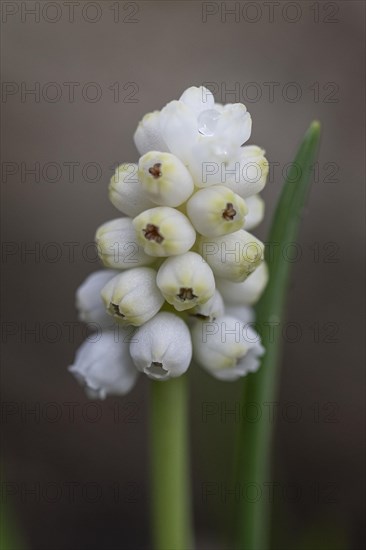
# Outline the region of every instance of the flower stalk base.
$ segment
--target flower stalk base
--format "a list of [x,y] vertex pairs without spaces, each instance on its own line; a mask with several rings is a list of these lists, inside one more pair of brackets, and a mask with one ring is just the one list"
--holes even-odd
[[191,497],[190,490],[188,428],[188,380],[186,375],[165,382],[151,381],[151,427],[150,431],[151,443],[151,490],[152,494],[151,505],[152,529],[153,541],[155,550],[193,550],[193,540],[191,524]]

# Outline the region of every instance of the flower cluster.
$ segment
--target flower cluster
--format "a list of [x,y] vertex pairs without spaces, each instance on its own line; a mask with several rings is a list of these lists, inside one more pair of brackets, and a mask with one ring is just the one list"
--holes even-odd
[[[108,394],[123,394],[129,391],[135,382],[139,371],[156,380],[164,380],[182,375],[193,361],[220,380],[234,380],[256,370],[263,351],[259,337],[253,328],[253,312],[250,307],[258,300],[267,282],[267,267],[263,260],[264,245],[248,231],[261,222],[264,212],[264,203],[258,194],[267,182],[268,166],[263,150],[256,146],[244,146],[251,134],[251,117],[243,104],[220,105],[206,88],[191,87],[185,91],[178,101],[172,101],[161,110],[146,115],[139,124],[134,136],[136,146],[141,156],[137,164],[122,164],[111,179],[109,190],[110,201],[123,215],[102,225],[96,232],[96,242],[100,258],[106,269],[91,274],[77,291],[77,306],[81,320],[98,325],[102,330],[97,338],[82,345],[70,370],[85,384],[90,395],[103,398]],[[127,327],[136,327],[131,338],[126,338]]]

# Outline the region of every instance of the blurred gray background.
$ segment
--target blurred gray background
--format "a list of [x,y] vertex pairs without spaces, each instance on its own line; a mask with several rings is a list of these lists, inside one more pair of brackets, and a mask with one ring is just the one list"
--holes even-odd
[[[284,333],[283,367],[278,405],[257,404],[264,416],[275,407],[274,518],[273,548],[331,549],[362,548],[363,495],[364,375],[364,141],[364,2],[285,2],[105,1],[80,2],[2,2],[2,118],[3,292],[2,451],[7,477],[2,483],[1,505],[14,507],[30,548],[40,550],[122,549],[151,548],[148,531],[148,382],[144,378],[124,400],[111,398],[92,406],[66,369],[86,334],[75,314],[74,291],[89,273],[99,268],[91,244],[97,226],[119,214],[108,201],[107,186],[116,163],[138,159],[132,136],[140,117],[176,98],[189,86],[210,83],[219,102],[244,101],[254,120],[250,142],[265,147],[273,172],[265,191],[266,221],[254,232],[264,240],[286,170],[309,123],[316,118],[322,123],[322,144],[298,243],[301,254],[294,266]],[[191,372],[191,413],[196,535],[201,549],[230,548],[222,518],[239,497],[224,495],[233,486],[230,474],[234,429],[253,413],[238,409],[242,385],[218,383],[202,372]],[[213,483],[213,495],[204,494],[207,482]]]

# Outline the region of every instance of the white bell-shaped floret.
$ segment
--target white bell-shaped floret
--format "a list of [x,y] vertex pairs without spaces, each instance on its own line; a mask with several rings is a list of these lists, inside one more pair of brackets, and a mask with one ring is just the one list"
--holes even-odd
[[264,254],[264,245],[251,234],[243,230],[240,230],[233,233],[220,237],[200,237],[198,241],[198,249],[200,253],[210,266],[216,276],[235,282],[242,282],[260,265],[263,260]]
[[226,187],[221,185],[218,185],[197,191],[189,200],[186,206],[188,216],[198,233],[207,237],[213,237],[220,236],[234,232],[240,229],[244,226],[245,217],[247,212],[247,207],[244,200]]
[[127,216],[134,217],[143,211],[154,206],[154,205],[146,194],[143,187],[137,176],[138,169],[137,165],[132,163],[124,163],[117,168],[110,181],[109,188],[109,199],[115,207]]
[[176,209],[169,207],[156,207],[143,212],[134,219],[133,223],[139,243],[147,254],[157,257],[163,257],[185,253],[192,247],[196,239],[196,232],[187,217]]
[[168,152],[169,150],[162,136],[160,121],[160,111],[155,111],[145,115],[140,122],[134,135],[134,142],[141,156],[150,151],[155,150],[164,152]]
[[90,398],[94,398],[105,399],[107,395],[124,395],[130,391],[137,380],[138,372],[131,358],[129,351],[129,344],[116,336],[114,331],[105,331],[98,336],[96,340],[86,340],[77,350],[74,362],[69,368],[69,370],[85,388],[87,393]]
[[268,268],[266,263],[262,262],[255,271],[250,274],[243,282],[237,283],[223,279],[217,278],[216,283],[217,287],[220,291],[225,301],[231,304],[252,305],[258,301],[264,290],[267,284],[269,275],[268,274]]
[[76,292],[76,307],[78,311],[78,316],[80,320],[86,323],[94,323],[98,325],[98,328],[106,328],[114,324],[110,317],[107,313],[101,296],[101,289],[114,277],[119,273],[115,270],[99,270],[89,275],[83,283],[79,287]]
[[194,361],[215,377],[221,380],[234,381],[250,372],[256,371],[260,366],[259,358],[264,352],[259,336],[249,324],[245,324],[237,318],[226,315],[211,321],[202,321],[195,324],[192,328],[193,356]]
[[102,290],[101,293],[104,304],[109,314],[123,324],[139,326],[153,317],[160,309],[164,302],[164,298],[156,285],[156,271],[147,267],[141,267],[125,271],[117,275],[106,284]]
[[143,247],[139,244],[131,218],[118,218],[105,223],[99,227],[96,233],[96,243],[99,256],[105,266],[116,269],[125,269],[148,265],[154,262],[155,259],[145,253]]
[[208,301],[203,304],[199,304],[189,311],[189,315],[194,318],[197,319],[209,321],[214,321],[218,317],[224,315],[225,309],[225,305],[222,297],[219,291],[217,289],[213,296]]
[[188,368],[190,364],[192,356],[192,346],[190,333],[188,327],[182,319],[172,313],[164,312],[160,312],[137,330],[134,336],[134,342],[131,343],[130,350],[131,356],[138,370],[145,373],[148,377],[157,380],[164,380],[182,375]]
[[175,207],[180,205],[188,199],[194,190],[194,184],[190,173],[180,159],[171,153],[165,153],[154,151],[150,151],[140,158],[138,168],[138,174],[141,184],[146,195],[152,202],[161,206],[166,206]]
[[245,229],[249,231],[250,230],[258,226],[262,221],[264,217],[265,205],[263,199],[257,194],[249,197],[245,199],[246,205],[248,209],[245,219]]
[[211,269],[198,253],[188,252],[185,254],[168,258],[160,267],[157,276],[157,285],[168,303],[172,305],[179,311],[183,311],[195,307],[196,305],[205,303],[214,295],[215,289],[215,280]]

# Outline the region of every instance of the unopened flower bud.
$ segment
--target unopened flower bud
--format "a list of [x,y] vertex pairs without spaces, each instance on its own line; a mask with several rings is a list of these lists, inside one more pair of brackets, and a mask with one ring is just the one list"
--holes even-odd
[[157,285],[168,303],[174,306],[176,310],[181,311],[189,309],[206,302],[214,295],[215,289],[215,280],[211,269],[208,264],[204,262],[202,258],[199,254],[192,252],[188,252],[182,255],[169,258],[160,266],[157,276]]
[[262,198],[258,195],[253,195],[245,199],[248,210],[245,220],[245,229],[250,230],[254,228],[262,222],[264,215],[265,204]]
[[203,86],[198,87],[192,86],[183,92],[179,100],[189,107],[194,113],[198,117],[202,111],[214,109],[215,104],[215,100],[213,95],[211,91]]
[[143,211],[154,206],[150,199],[146,195],[137,175],[138,168],[136,164],[126,163],[119,166],[116,170],[110,181],[109,188],[109,199],[116,208],[128,216],[134,217]]
[[96,398],[105,399],[107,395],[124,395],[130,391],[137,380],[138,372],[133,362],[129,353],[129,344],[116,337],[115,332],[109,331],[104,331],[96,341],[86,340],[79,348],[76,353],[74,364],[68,368],[69,370],[85,388],[88,396],[93,399]]
[[243,282],[237,283],[218,278],[216,280],[217,287],[220,291],[225,301],[231,304],[252,305],[258,301],[266,286],[268,281],[268,268],[266,263],[262,262],[255,271],[248,276]]
[[251,133],[252,123],[251,117],[244,104],[238,103],[230,104],[230,103],[223,106],[218,119],[214,134],[218,139],[220,141],[230,147],[243,145],[249,138]]
[[130,350],[131,356],[138,370],[145,373],[148,377],[157,380],[164,380],[182,375],[188,368],[190,364],[192,355],[192,346],[190,333],[188,328],[184,321],[174,314],[166,312],[160,312],[136,331],[134,339],[130,346]]
[[193,358],[197,363],[216,378],[222,380],[233,381],[249,373],[257,370],[259,366],[259,357],[265,352],[261,345],[259,336],[250,325],[246,325],[237,318],[225,315],[212,322],[205,321],[196,323],[192,328]]
[[156,207],[143,212],[134,219],[133,222],[139,244],[143,247],[146,253],[152,256],[161,257],[182,254],[188,251],[194,244],[197,234],[186,216],[174,208],[168,207]]
[[150,264],[155,260],[151,256],[147,255],[139,244],[137,238],[131,218],[119,218],[108,222],[99,227],[96,233],[96,242],[99,256],[105,266],[117,269],[126,269]]
[[87,323],[96,323],[99,327],[104,328],[110,327],[113,322],[110,317],[106,312],[104,304],[101,295],[102,288],[114,277],[119,273],[115,270],[99,270],[89,275],[85,281],[80,285],[76,292],[76,307],[78,311],[78,315],[80,320]]
[[216,276],[235,282],[242,282],[258,267],[263,260],[264,254],[264,245],[251,234],[243,230],[238,231],[221,237],[200,237],[198,244],[199,251],[203,257],[207,262]]
[[153,269],[146,267],[141,267],[125,271],[117,275],[105,285],[101,292],[102,298],[109,314],[113,316],[117,321],[127,324],[137,326],[141,325],[153,317],[160,309],[164,302],[164,298],[156,285],[156,273]]
[[140,158],[139,162],[138,175],[145,193],[153,203],[163,206],[177,207],[187,200],[194,190],[194,186],[192,178],[188,170],[179,158],[170,153],[165,153],[154,151],[150,151]]
[[187,213],[195,229],[202,235],[209,237],[221,236],[238,230],[243,227],[247,208],[244,200],[228,188],[221,185],[216,185],[198,191],[191,197],[187,203]]

